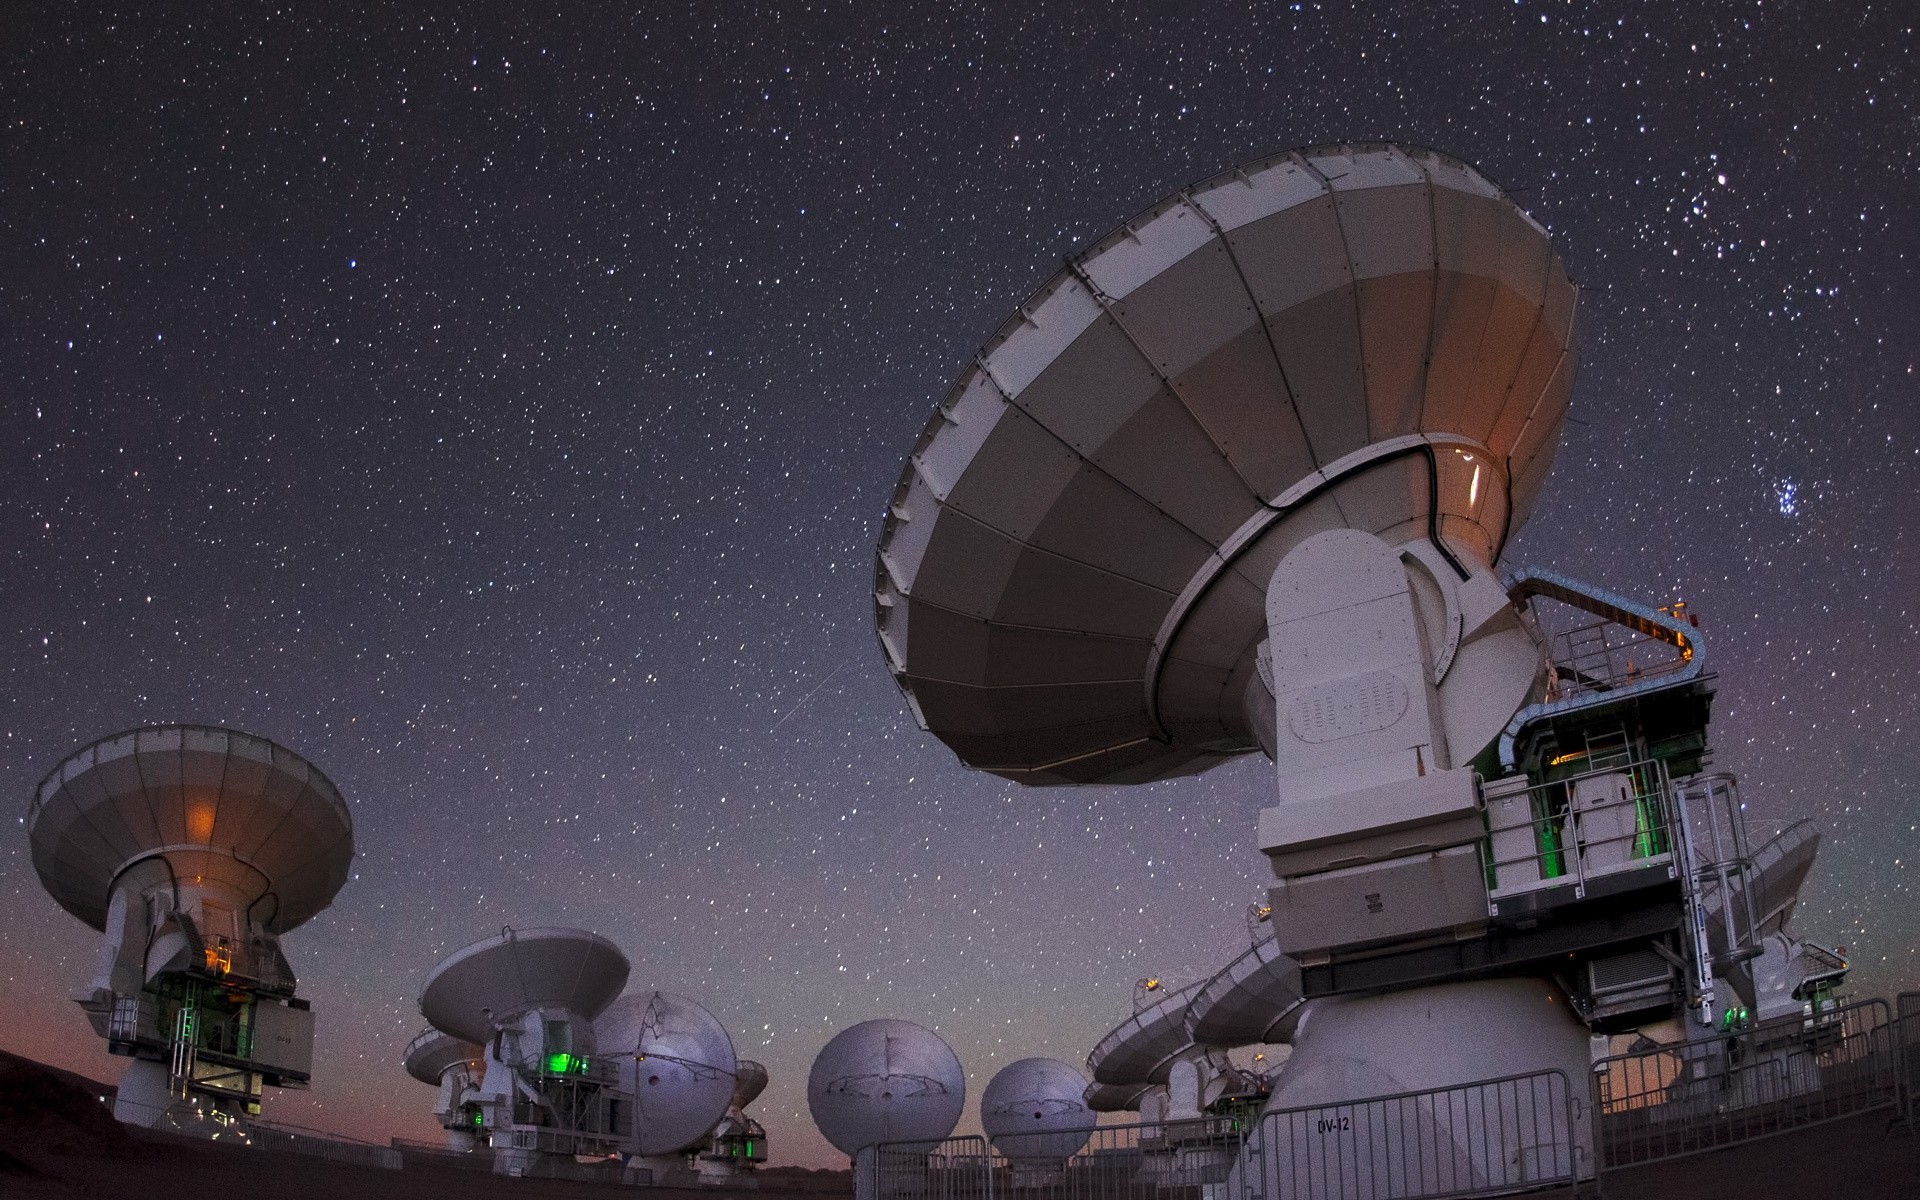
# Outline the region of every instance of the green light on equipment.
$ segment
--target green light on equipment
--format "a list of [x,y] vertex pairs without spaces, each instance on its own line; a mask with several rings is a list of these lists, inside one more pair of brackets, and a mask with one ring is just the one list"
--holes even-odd
[[547,1073],[559,1075],[568,1074],[584,1075],[588,1072],[589,1060],[584,1056],[575,1056],[565,1052],[555,1052],[546,1056],[545,1064]]

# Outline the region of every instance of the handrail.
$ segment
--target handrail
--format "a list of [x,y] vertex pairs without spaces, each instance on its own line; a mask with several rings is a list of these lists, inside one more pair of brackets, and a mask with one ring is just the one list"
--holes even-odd
[[1902,1078],[1898,1028],[1884,999],[1872,999],[1839,1008],[1781,1019],[1717,1036],[1653,1047],[1596,1060],[1591,1078],[1596,1164],[1600,1172],[1703,1153],[1879,1109],[1906,1105],[1909,1082]]
[[1668,688],[1699,678],[1706,660],[1704,639],[1696,627],[1648,606],[1546,569],[1525,569],[1508,580],[1508,596],[1517,605],[1537,595],[1557,600],[1676,646],[1681,653],[1685,664],[1678,670],[1643,679],[1597,696],[1582,696],[1528,705],[1513,716],[1499,737],[1499,760],[1505,774],[1516,770],[1515,745],[1519,730],[1543,718]]

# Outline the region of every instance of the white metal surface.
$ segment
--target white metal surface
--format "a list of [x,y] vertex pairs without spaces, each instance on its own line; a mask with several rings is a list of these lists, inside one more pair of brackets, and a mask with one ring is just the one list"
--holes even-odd
[[1403,544],[1436,530],[1458,551],[1489,564],[1524,517],[1551,462],[1575,369],[1576,292],[1542,230],[1473,168],[1432,150],[1367,143],[1315,148],[1246,164],[1167,198],[1069,262],[992,337],[926,426],[891,501],[876,566],[876,620],[886,656],[918,719],[973,766],[1032,783],[1140,782],[1200,770],[1260,746],[1241,701],[1266,624],[1262,597],[1275,564],[1309,534],[1350,527]]
[[1179,988],[1166,991],[1160,999],[1140,1009],[1101,1039],[1087,1057],[1088,1067],[1097,1083],[1114,1085],[1165,1084],[1173,1062],[1193,1048],[1193,1041],[1187,1031],[1185,1018],[1188,1004],[1206,981],[1196,981]]
[[1270,1110],[1335,1103],[1471,1083],[1477,1080],[1548,1070],[1561,1070],[1571,1079],[1584,1078],[1590,1055],[1588,1032],[1557,985],[1543,978],[1515,977],[1471,982],[1451,983],[1377,995],[1316,998],[1293,1038],[1293,1053],[1274,1080]]
[[769,1080],[766,1066],[754,1060],[739,1059],[736,1064],[733,1087],[728,1103],[729,1110],[734,1111],[742,1110],[752,1103],[764,1090]]
[[732,1041],[719,1021],[702,1006],[684,996],[658,991],[641,991],[621,996],[594,1019],[595,1054],[616,1064],[620,1091],[632,1097],[633,1104],[628,1151],[644,1155],[664,1154],[684,1149],[700,1141],[726,1113],[735,1085],[736,1060]]
[[1154,1089],[1155,1085],[1144,1083],[1125,1085],[1112,1085],[1095,1082],[1088,1084],[1082,1096],[1091,1111],[1098,1113],[1128,1111],[1137,1111],[1148,1093]]
[[403,1056],[404,1068],[410,1076],[423,1083],[438,1086],[446,1069],[463,1065],[470,1069],[477,1078],[483,1069],[483,1049],[477,1044],[428,1028],[415,1036],[405,1049]]
[[1299,964],[1281,952],[1277,938],[1263,937],[1202,985],[1191,1001],[1185,1018],[1189,1035],[1199,1045],[1228,1048],[1286,1042],[1303,1010]]
[[626,957],[609,939],[583,930],[564,928],[511,929],[457,951],[433,969],[420,995],[420,1010],[435,1029],[481,1045],[490,1040],[499,1024],[537,1008],[562,1011],[589,1022],[610,1004],[624,986],[630,969]]
[[221,727],[174,725],[144,728],[108,737],[77,751],[52,770],[40,784],[27,817],[34,866],[48,892],[62,907],[94,928],[104,930],[112,885],[125,870],[144,859],[165,857],[176,876],[202,879],[206,886],[247,900],[250,919],[274,935],[295,928],[326,907],[347,879],[354,854],[352,822],[341,794],[320,770],[296,754],[264,738]]
[[1062,1160],[1076,1154],[1086,1143],[1097,1118],[1083,1096],[1088,1082],[1072,1065],[1051,1058],[1036,1057],[1017,1060],[998,1071],[983,1091],[980,1102],[980,1119],[983,1130],[998,1152],[1012,1160]]
[[[1822,835],[1809,819],[1794,822],[1752,855],[1752,873],[1734,878],[1731,891],[1736,900],[1743,901],[1753,915],[1754,935],[1762,936],[1780,931],[1790,918],[1802,887],[1816,858]],[[1717,889],[1710,889],[1703,898],[1712,950],[1716,955],[1725,953],[1728,945],[1726,911]],[[1736,930],[1736,939],[1747,931]]]
[[848,1156],[882,1141],[936,1141],[950,1135],[964,1109],[965,1076],[956,1054],[936,1033],[916,1024],[898,1019],[875,1019],[844,1029],[823,1047],[811,1067],[807,1090],[810,1113],[822,1136]]

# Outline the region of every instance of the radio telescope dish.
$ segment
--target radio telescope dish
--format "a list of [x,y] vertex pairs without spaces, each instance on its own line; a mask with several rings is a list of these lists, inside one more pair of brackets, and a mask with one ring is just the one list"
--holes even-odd
[[[326,908],[348,877],[354,855],[352,821],[339,791],[316,766],[267,739],[220,727],[166,724],[104,738],[70,755],[41,780],[26,820],[35,870],[55,902],[103,935],[93,972],[73,997],[114,1054],[130,1056],[114,1105],[118,1119],[141,1125],[218,1130],[207,1115],[255,1113],[265,1086],[303,1087],[312,1079],[313,1012],[295,997],[296,980],[278,939]],[[213,1073],[194,1065],[212,1054],[223,1064]]]
[[1196,993],[1186,1013],[1187,1031],[1197,1044],[1227,1049],[1250,1045],[1287,1042],[1304,1011],[1300,965],[1280,951],[1277,939],[1271,936],[1261,938],[1210,979]]
[[1090,1110],[1097,1113],[1106,1112],[1133,1111],[1138,1109],[1144,1097],[1154,1089],[1154,1085],[1143,1083],[1124,1085],[1109,1085],[1096,1082],[1088,1085],[1082,1096]]
[[717,1019],[697,1002],[669,993],[654,991],[630,993],[614,1001],[593,1022],[597,1055],[615,1060],[619,1078],[619,1090],[632,1096],[634,1107],[630,1152],[647,1155],[672,1153],[699,1142],[725,1114],[735,1087],[736,1058],[731,1040]]
[[507,931],[464,948],[441,962],[428,977],[419,1000],[421,1011],[433,1027],[464,1040],[484,1044],[492,1038],[499,1024],[535,1008],[567,1011],[588,1022],[601,1013],[621,991],[630,970],[626,957],[609,939],[583,930],[564,928],[537,928]]
[[41,781],[27,821],[34,865],[46,889],[63,908],[95,929],[105,931],[111,889],[122,874],[143,860],[164,858],[177,877],[194,877],[241,900],[263,930],[277,935],[295,928],[326,908],[348,877],[354,854],[352,820],[338,790],[322,772],[297,754],[263,738],[220,727],[173,725],[139,729],[100,740],[70,755]]
[[1071,1065],[1051,1058],[1037,1057],[1018,1060],[1001,1069],[985,1087],[979,1108],[982,1128],[997,1150],[1010,1160],[1050,1159],[1059,1160],[1071,1157],[1086,1145],[1097,1118],[1083,1097],[1088,1083]]
[[404,1066],[409,1075],[423,1083],[438,1086],[447,1070],[459,1066],[468,1067],[477,1078],[483,1068],[483,1051],[481,1046],[429,1028],[416,1035],[404,1052]]
[[905,1020],[875,1019],[845,1029],[829,1041],[814,1060],[808,1079],[808,1104],[816,1126],[829,1142],[850,1157],[866,1146],[891,1141],[938,1141],[950,1135],[964,1110],[965,1082],[961,1064],[951,1048],[934,1032]]
[[1577,364],[1575,321],[1578,297],[1544,231],[1474,168],[1436,151],[1381,143],[1316,147],[1249,163],[1165,198],[1066,264],[987,341],[925,427],[893,494],[876,558],[876,626],[891,670],[919,721],[970,766],[1031,784],[1141,783],[1200,771],[1271,742],[1249,686],[1268,627],[1265,595],[1279,560],[1314,533],[1351,528],[1400,544],[1422,539],[1464,575],[1456,554],[1490,565],[1525,518],[1553,458]]
[[471,1151],[484,1131],[485,1117],[482,1107],[482,1093],[485,1074],[485,1051],[482,1047],[428,1027],[408,1044],[403,1057],[404,1067],[414,1079],[437,1088],[438,1094],[433,1115],[445,1132],[448,1149],[461,1153]]
[[753,1060],[737,1059],[734,1083],[728,1106],[731,1110],[742,1110],[753,1102],[764,1090],[769,1080],[767,1069],[764,1065]]
[[1205,981],[1198,981],[1168,992],[1159,1000],[1143,1007],[1102,1038],[1088,1056],[1088,1066],[1096,1083],[1112,1085],[1165,1084],[1172,1064],[1193,1049],[1194,1043],[1186,1028],[1185,1015],[1190,1002]]

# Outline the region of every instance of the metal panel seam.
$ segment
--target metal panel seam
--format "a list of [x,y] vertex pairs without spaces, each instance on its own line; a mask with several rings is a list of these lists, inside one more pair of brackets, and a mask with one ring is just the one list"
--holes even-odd
[[[1208,547],[1217,549],[1217,543],[1143,495],[1104,467],[1082,453],[1039,417],[1017,401],[993,372],[985,356],[976,357],[976,365],[1004,403],[1020,412],[1088,468],[1103,476],[1124,492],[1132,496]],[[976,518],[971,518],[980,524],[1033,549],[1042,548]],[[958,513],[963,510],[948,507],[941,501],[944,511]],[[1256,505],[1260,503],[1256,493],[1249,493]]]
[[1160,381],[1188,419],[1214,449],[1227,470],[1246,487],[1250,495],[1257,503],[1260,499],[1258,489],[1241,475],[1224,448],[1194,412],[1173,381],[1147,351],[1138,338],[1112,306],[1112,300],[1087,273],[1082,263],[1073,256],[1067,256],[1063,261],[1078,282],[1087,290],[1103,313],[1122,334],[1134,351]]

